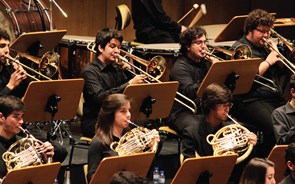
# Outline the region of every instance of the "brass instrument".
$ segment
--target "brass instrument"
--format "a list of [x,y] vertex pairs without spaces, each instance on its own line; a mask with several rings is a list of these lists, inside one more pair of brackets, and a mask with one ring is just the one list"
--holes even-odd
[[[138,67],[131,63],[124,57],[120,55],[119,54],[114,57],[116,57],[127,64],[131,65],[131,66],[147,76],[149,80],[159,82],[157,83],[162,83],[159,79],[164,73],[166,69],[166,63],[165,59],[160,58],[163,56],[156,56],[150,62],[136,56],[120,49],[120,51],[130,58],[133,59],[146,66],[147,70],[147,72],[144,71]],[[197,107],[195,103],[190,99],[182,94],[178,92],[175,93],[180,96],[184,99],[191,103],[193,107],[190,106],[186,104],[180,100],[176,98],[174,98],[174,100],[191,110],[193,113],[197,113]],[[95,53],[97,52],[93,49],[95,48],[95,43],[91,42],[87,44],[87,49]],[[130,72],[135,75],[138,75],[131,70],[127,70]],[[145,82],[149,83],[149,81]]]
[[[42,154],[44,153],[43,142],[35,138],[26,130],[21,127],[20,128],[26,135],[26,137],[19,140],[11,145],[8,150],[4,153],[3,153],[2,157],[6,165],[8,171],[10,171],[16,169],[23,168],[29,166],[44,164],[46,159],[45,158]],[[50,163],[52,162],[52,158],[48,158],[46,163]]]
[[59,64],[60,62],[60,57],[58,53],[52,51],[48,51],[40,58],[23,53],[18,52],[18,54],[19,56],[27,59],[32,61],[37,64],[38,64],[38,69],[41,73],[50,78],[51,78],[57,73]]
[[[215,50],[223,53],[229,56],[231,56],[232,61],[234,59],[248,59],[252,57],[252,52],[249,46],[245,44],[242,44],[238,46],[232,51],[227,50],[219,47],[216,47],[210,46],[213,47],[213,52],[212,50],[211,54],[213,57],[215,56],[212,54]],[[209,55],[210,55],[210,53],[205,53]],[[219,60],[224,60],[220,58],[219,58]],[[217,57],[216,55],[215,57]]]
[[214,157],[215,156],[233,154],[238,154],[238,158],[236,162],[237,163],[241,162],[242,161],[248,157],[251,152],[253,148],[253,145],[248,143],[249,142],[247,137],[245,134],[246,132],[250,132],[248,129],[242,126],[230,116],[226,115],[236,124],[233,124],[225,126],[218,131],[217,131],[215,135],[211,134],[207,136],[207,142],[211,145],[212,145]]
[[272,51],[275,51],[278,55],[279,61],[285,65],[294,75],[295,73],[295,68],[294,64],[290,62],[287,58],[276,49],[273,45],[268,42],[267,43],[267,39],[263,37],[262,39],[265,44],[266,48]]
[[[211,59],[210,57],[214,57],[216,59],[220,61],[224,61],[225,60],[213,54],[214,50],[218,51],[230,56],[232,60],[239,59],[248,59],[252,57],[252,52],[251,48],[247,45],[246,44],[242,44],[238,46],[232,51],[227,50],[219,47],[216,47],[210,46],[213,47],[213,51],[211,52],[204,50],[202,52],[208,60],[212,60]],[[260,75],[256,74],[256,77],[270,83],[272,86],[266,84],[258,80],[254,79],[254,82],[270,89],[275,92],[277,91],[277,87],[273,81]]]
[[[40,76],[45,79],[49,80],[53,80],[52,79],[43,74],[42,73],[35,70],[20,62],[18,59],[14,58],[13,58],[9,55],[5,55],[3,56],[11,62],[14,62],[19,65],[28,70]],[[39,81],[39,79],[38,79],[32,75],[31,75],[27,73],[26,74],[26,75],[34,80]],[[42,62],[42,63],[41,62],[39,63],[43,66],[47,65],[46,64]],[[48,59],[44,59],[45,62]]]
[[[135,60],[141,64],[145,66],[146,66],[146,72],[142,72],[144,73],[148,73],[151,77],[149,77],[149,80],[153,81],[155,79],[160,79],[164,73],[166,69],[166,62],[164,57],[159,55],[155,56],[149,61],[143,59],[134,55],[132,55],[129,53],[123,50],[121,50],[119,51],[123,53],[127,56]],[[129,62],[128,64],[130,64]]]
[[[147,76],[149,79],[153,79],[153,81],[155,81],[159,83],[163,82],[154,77],[148,73],[144,71],[138,67],[129,62],[126,58],[120,55],[116,55],[117,58],[126,63],[130,65],[136,69],[140,72]],[[178,92],[175,93],[180,96],[184,99],[191,103],[193,107],[190,106],[186,104],[177,98],[174,98],[175,101],[186,107],[192,111],[194,113],[198,112],[197,111],[197,108],[195,102],[190,99],[182,94]],[[127,52],[123,51],[123,53],[126,53],[126,56],[135,60],[139,58]],[[138,75],[133,72],[129,70],[128,71],[135,75]],[[149,81],[147,81],[145,82],[149,83]],[[143,59],[140,58],[142,61]]]
[[291,59],[295,59],[295,51],[294,44],[290,42],[285,38],[278,33],[273,29],[270,29],[271,33],[277,37],[282,43],[284,43],[289,50],[290,52],[290,57]]
[[114,151],[118,152],[119,156],[128,155],[143,152],[156,152],[158,147],[158,143],[159,142],[155,141],[155,136],[159,136],[159,133],[155,130],[150,130],[146,128],[142,127],[140,127],[134,123],[130,121],[129,122],[129,123],[134,125],[137,127],[132,129],[126,133],[121,137],[119,142],[112,142],[110,146],[110,148]]

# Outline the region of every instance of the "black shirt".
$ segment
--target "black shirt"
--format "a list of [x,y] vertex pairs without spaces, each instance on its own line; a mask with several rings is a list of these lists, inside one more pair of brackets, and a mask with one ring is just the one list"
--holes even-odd
[[177,42],[181,29],[181,25],[172,20],[165,12],[163,9],[162,0],[132,0],[132,16],[134,24],[134,28],[136,31],[136,37],[138,42],[147,43],[165,43],[165,38],[169,38],[174,39],[174,42]]
[[5,153],[13,143],[17,142],[16,141],[21,139],[21,137],[17,136],[12,137],[14,138],[9,139],[9,140],[1,136],[0,137],[0,152],[1,156],[0,161],[0,178],[4,178],[2,177],[6,176],[7,172],[7,168],[5,163],[2,157],[3,153]]
[[184,129],[183,133],[182,142],[182,152],[184,157],[185,158],[183,159],[196,157],[195,152],[200,156],[212,156],[213,152],[212,145],[210,145],[207,141],[207,136],[210,134],[214,134],[223,127],[227,125],[233,124],[233,122],[221,122],[219,126],[216,128],[212,127],[206,120],[205,116],[200,114],[199,119],[200,117],[200,121],[198,124],[190,126]]
[[15,89],[11,90],[6,86],[9,83],[10,77],[14,71],[15,70],[11,67],[3,66],[2,70],[0,72],[0,95],[12,95],[21,98],[24,96],[26,89],[28,85],[31,80],[31,79],[28,78],[22,81],[19,86],[18,85]]
[[[198,106],[199,100],[197,96],[197,91],[201,84],[209,69],[211,65],[211,63],[203,59],[199,62],[196,62],[187,57],[181,56],[181,57],[177,59],[171,71],[170,76],[170,80],[173,81],[177,81],[179,82],[179,86],[178,91],[179,92],[195,102]],[[185,107],[177,102],[174,102],[172,112],[172,116],[176,116],[179,113],[183,111],[188,111],[190,110],[186,107]]]
[[96,119],[98,113],[102,102],[105,97],[111,94],[122,93],[124,89],[128,84],[129,79],[122,68],[116,65],[111,64],[107,65],[103,63],[96,57],[90,64],[86,66],[81,74],[85,81],[83,92],[83,95],[85,102],[83,106],[83,119]]
[[[103,142],[97,137],[94,137],[92,140],[91,144],[88,151],[88,172],[87,177],[89,182],[91,180],[92,176],[95,172],[99,164],[103,158],[112,156],[116,156],[119,154],[108,147],[110,146],[105,146]],[[119,142],[119,138],[115,136],[113,136],[113,141]]]
[[[277,91],[274,91],[269,88],[254,82],[252,86],[250,91],[247,94],[243,95],[239,95],[244,101],[247,97],[248,100],[255,99],[281,99],[282,97],[282,90],[279,83],[279,78],[280,74],[283,74],[283,71],[279,68],[280,67],[276,64],[270,67],[262,76],[273,81],[276,86]],[[247,36],[243,36],[243,37],[233,44],[233,49],[241,44],[245,44],[249,46],[252,51],[252,58],[261,58],[263,62],[267,57],[269,53],[269,51],[264,47],[258,47],[256,46],[245,37]],[[272,84],[267,81],[260,79],[260,81],[268,85],[272,86]]]

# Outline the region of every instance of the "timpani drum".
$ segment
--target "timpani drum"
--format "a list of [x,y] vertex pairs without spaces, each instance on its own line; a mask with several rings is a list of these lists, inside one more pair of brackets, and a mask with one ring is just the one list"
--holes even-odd
[[164,57],[166,61],[166,68],[165,72],[161,78],[160,77],[160,81],[166,82],[164,81],[169,81],[169,75],[174,63],[179,56],[180,52],[180,45],[177,43],[160,43],[158,44],[145,44],[135,47],[134,52],[135,52],[141,56],[138,57],[141,57],[149,61],[149,60],[153,58],[154,56],[159,55]]
[[48,9],[42,1],[43,0],[38,0],[35,5],[35,1],[32,1],[29,11],[28,10],[29,0],[0,0],[0,28],[6,30],[11,37],[11,41],[14,41],[18,36],[24,32],[43,31],[50,30],[50,17],[47,11]]
[[79,78],[81,73],[85,66],[91,62],[95,57],[95,53],[87,49],[87,45],[94,42],[95,41],[95,37],[82,36],[70,35],[65,35],[61,40],[59,44],[58,45],[58,52],[60,56],[60,68],[62,76],[62,78]]

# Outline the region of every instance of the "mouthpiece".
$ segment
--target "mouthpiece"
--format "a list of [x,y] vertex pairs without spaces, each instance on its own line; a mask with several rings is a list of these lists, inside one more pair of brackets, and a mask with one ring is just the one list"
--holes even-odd
[[202,50],[201,53],[205,55],[209,54],[208,53],[206,50]]
[[128,62],[128,60],[124,57],[118,54],[115,55],[116,58],[121,60],[125,62]]
[[139,126],[129,120],[128,119],[128,123],[131,124],[136,127],[140,127]]

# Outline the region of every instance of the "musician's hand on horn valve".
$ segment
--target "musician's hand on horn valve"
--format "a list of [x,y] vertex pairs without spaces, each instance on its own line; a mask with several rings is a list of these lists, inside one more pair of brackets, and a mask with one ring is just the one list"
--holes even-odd
[[257,137],[256,134],[255,134],[252,132],[249,132],[245,133],[245,134],[248,139],[248,144],[252,144],[253,146],[256,145],[257,141]]
[[47,163],[48,161],[48,159],[53,157],[54,155],[54,148],[52,144],[50,142],[46,141],[42,146],[44,151],[44,156]]

